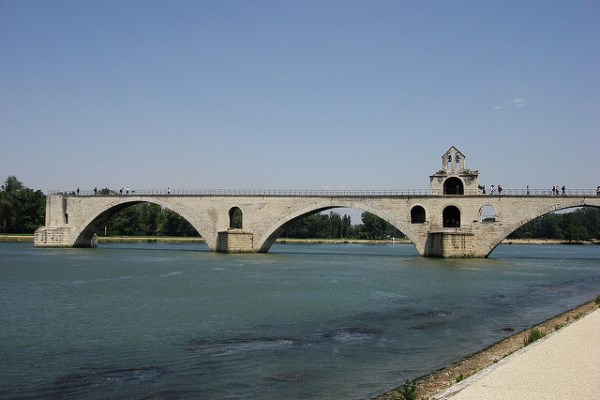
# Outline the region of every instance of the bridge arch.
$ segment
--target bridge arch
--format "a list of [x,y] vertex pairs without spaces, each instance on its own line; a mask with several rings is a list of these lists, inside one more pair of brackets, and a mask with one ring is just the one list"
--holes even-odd
[[550,205],[534,211],[529,215],[515,223],[509,224],[503,229],[500,230],[490,237],[489,250],[485,256],[486,257],[505,239],[511,234],[521,227],[535,219],[553,212],[575,208],[588,207],[600,208],[600,205],[592,204],[588,204],[585,199],[561,199],[561,203]]
[[74,226],[76,230],[75,234],[76,238],[73,245],[75,247],[90,247],[95,234],[102,231],[106,220],[117,213],[137,204],[150,203],[155,204],[168,209],[176,213],[187,221],[202,237],[206,239],[205,235],[185,210],[179,208],[168,202],[162,201],[157,198],[146,197],[142,200],[138,199],[124,197],[118,202],[109,203],[91,211],[83,222]]
[[329,210],[339,208],[355,208],[373,214],[382,219],[403,233],[413,243],[420,243],[418,235],[410,229],[410,224],[403,223],[384,212],[359,201],[353,201],[351,202],[341,202],[334,204],[315,204],[307,208],[304,208],[288,214],[285,218],[278,221],[273,225],[267,229],[265,234],[258,240],[259,252],[267,252],[278,237],[292,224],[297,221],[310,215]]

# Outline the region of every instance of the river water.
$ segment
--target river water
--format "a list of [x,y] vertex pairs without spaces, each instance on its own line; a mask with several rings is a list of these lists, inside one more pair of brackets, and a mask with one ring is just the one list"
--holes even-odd
[[413,245],[274,245],[268,254],[219,255],[198,244],[105,244],[95,249],[34,249],[29,243],[0,243],[0,399],[299,399],[358,399],[372,396],[455,361],[511,334],[596,297],[600,292],[600,246],[526,245],[500,246],[486,259],[434,259],[418,257]]

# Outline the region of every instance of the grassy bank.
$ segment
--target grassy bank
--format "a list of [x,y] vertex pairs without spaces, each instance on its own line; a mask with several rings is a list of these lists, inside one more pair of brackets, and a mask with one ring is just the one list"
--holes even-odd
[[33,234],[0,234],[0,242],[33,242]]

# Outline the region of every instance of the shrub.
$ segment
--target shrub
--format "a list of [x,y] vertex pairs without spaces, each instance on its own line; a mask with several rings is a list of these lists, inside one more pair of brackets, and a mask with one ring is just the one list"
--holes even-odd
[[528,345],[544,337],[544,334],[540,331],[537,329],[533,329],[535,330],[531,330],[525,339],[525,345]]
[[416,400],[417,398],[417,387],[415,382],[413,381],[408,381],[407,379],[403,385],[401,391],[401,395],[404,400]]

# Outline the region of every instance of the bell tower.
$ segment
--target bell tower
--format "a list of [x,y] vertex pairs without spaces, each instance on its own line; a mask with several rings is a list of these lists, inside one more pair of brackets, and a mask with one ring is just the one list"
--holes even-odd
[[479,170],[468,170],[465,165],[465,155],[452,145],[442,156],[442,169],[430,176],[430,188],[433,195],[451,195],[480,194],[479,183]]

